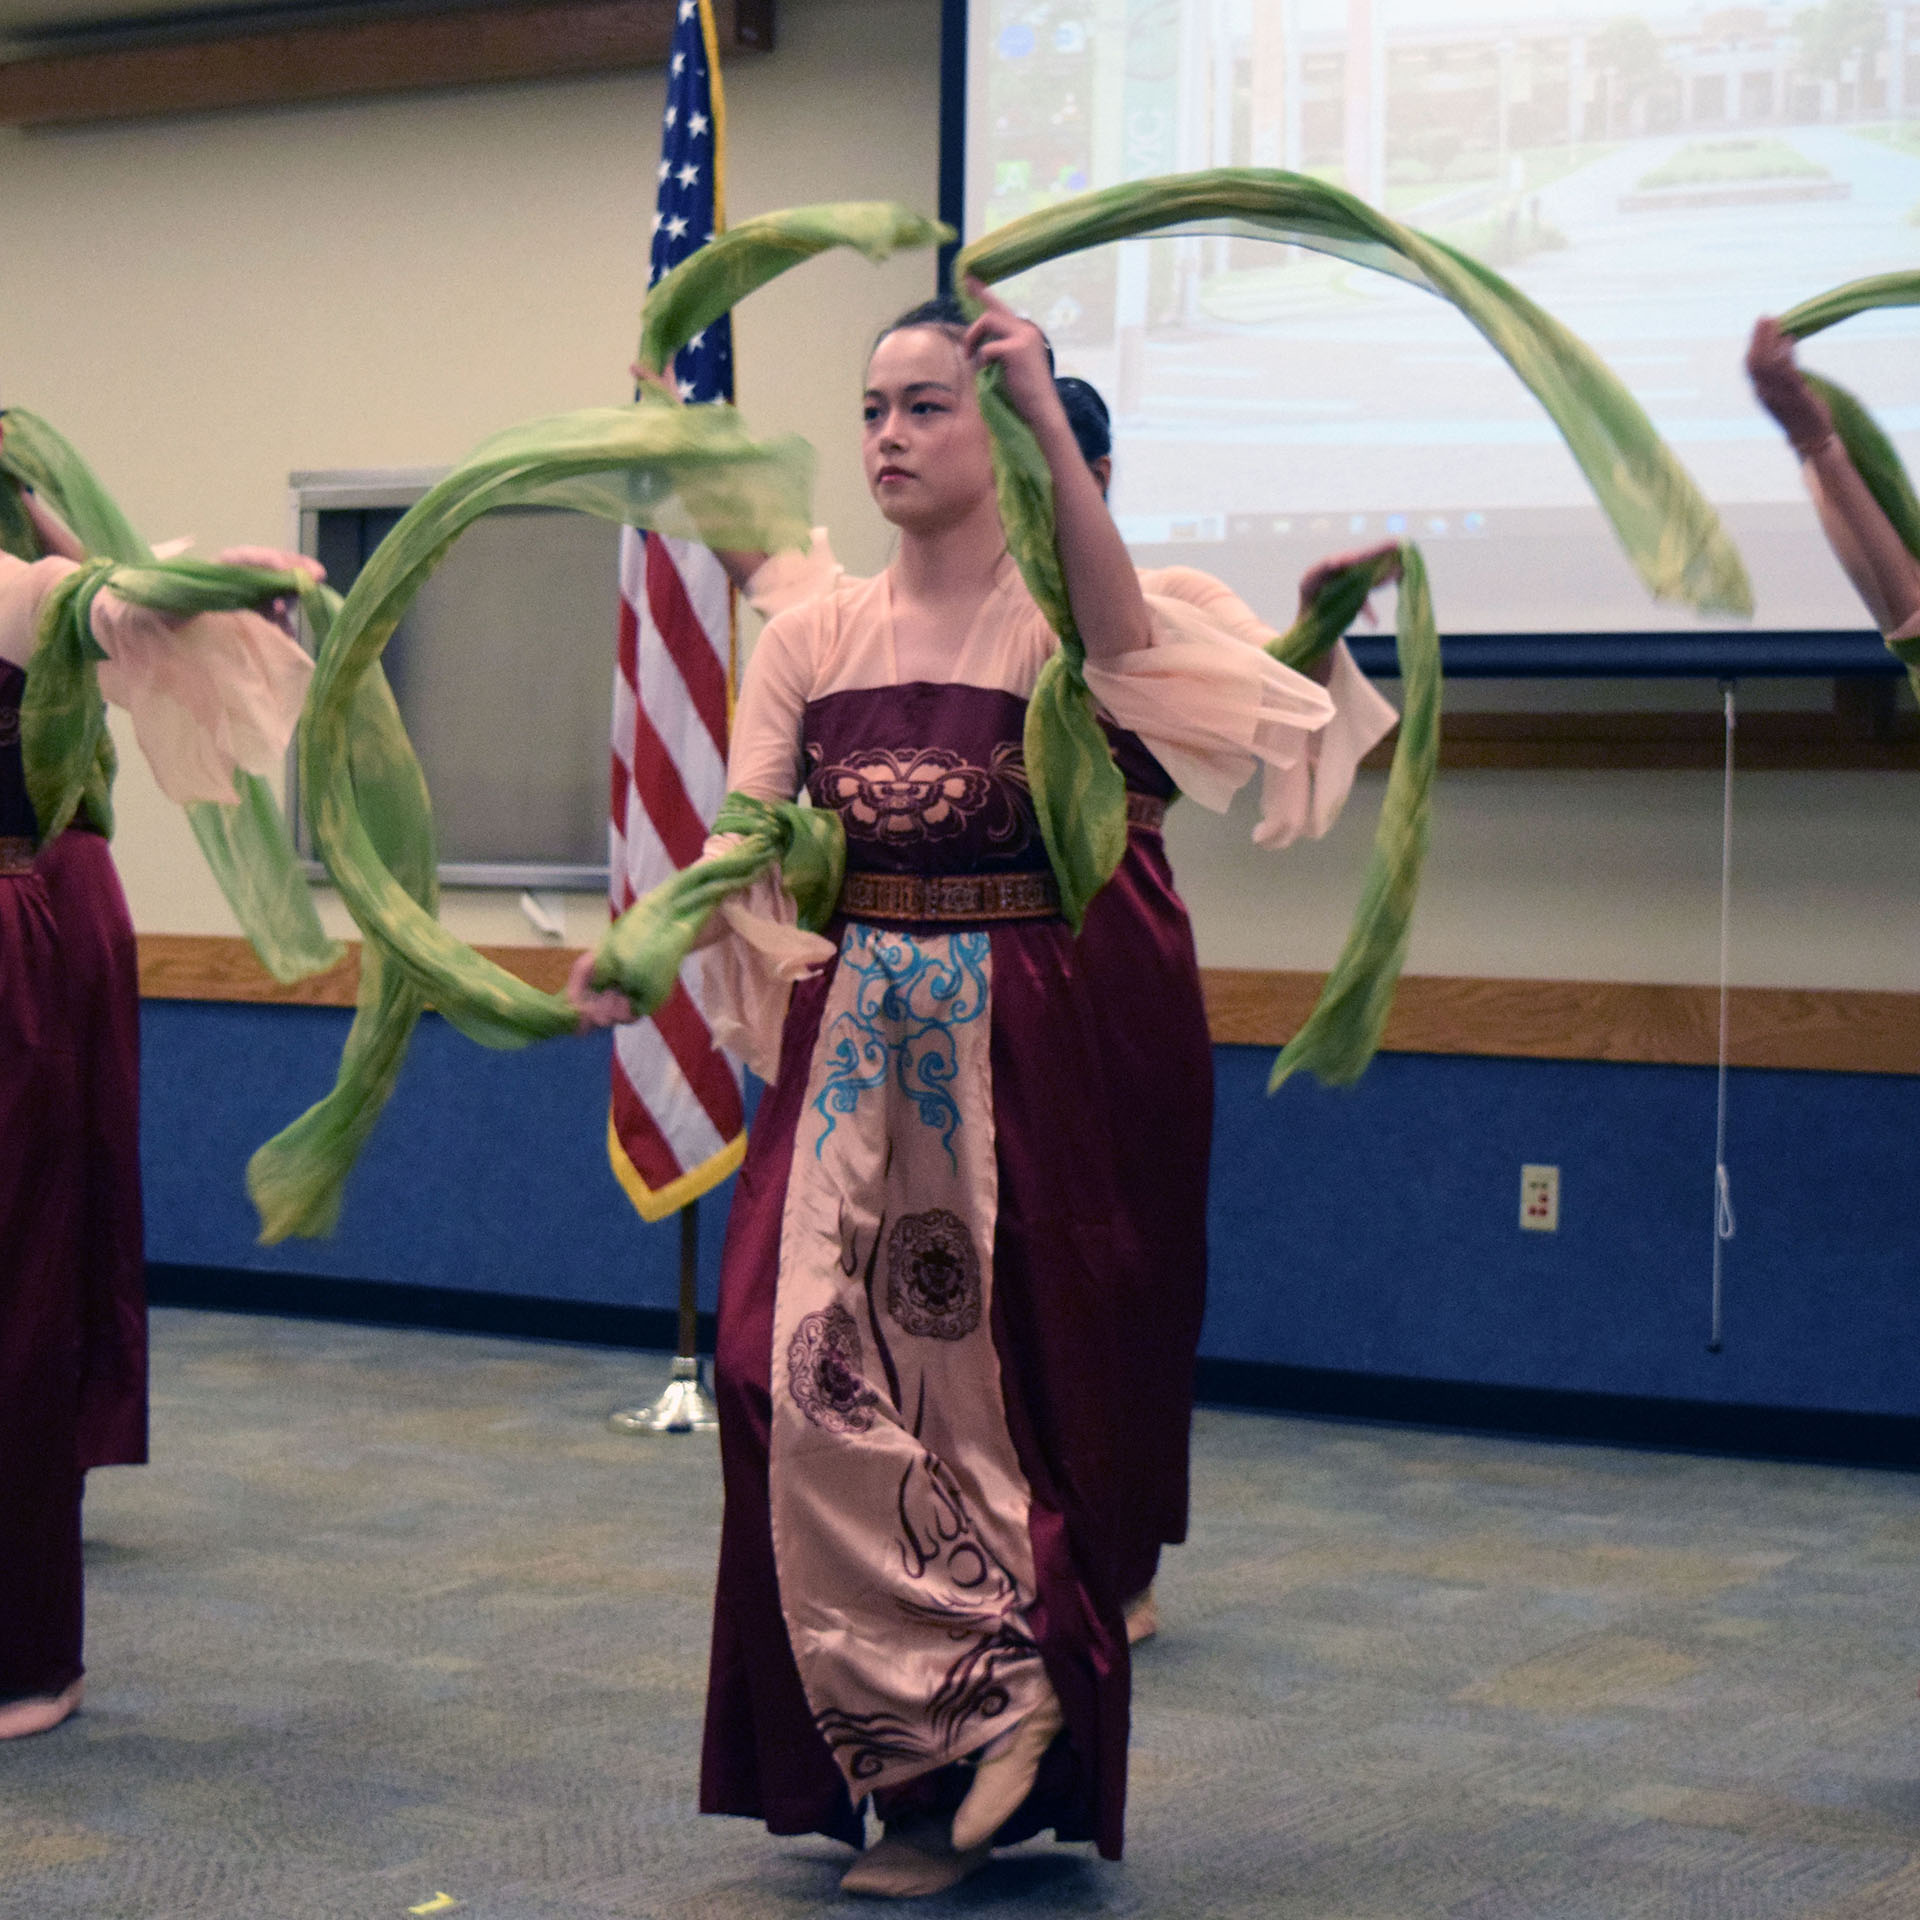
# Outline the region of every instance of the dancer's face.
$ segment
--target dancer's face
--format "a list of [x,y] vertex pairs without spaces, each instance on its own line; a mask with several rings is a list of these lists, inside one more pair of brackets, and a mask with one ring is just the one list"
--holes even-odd
[[863,403],[863,462],[868,486],[883,516],[901,529],[931,533],[958,523],[994,493],[989,436],[976,400],[974,380],[957,339],[940,327],[922,326],[897,330],[881,339],[870,360]]

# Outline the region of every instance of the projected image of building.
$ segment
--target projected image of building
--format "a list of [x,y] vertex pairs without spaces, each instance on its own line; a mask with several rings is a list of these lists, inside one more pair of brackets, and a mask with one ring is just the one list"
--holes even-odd
[[[1325,178],[1500,269],[1606,355],[1718,502],[1759,513],[1749,531],[1772,542],[1785,515],[1809,545],[1803,577],[1842,609],[1845,592],[1814,551],[1792,463],[1750,400],[1739,361],[1754,317],[1859,275],[1910,267],[1920,250],[1920,86],[1910,9],[1878,0],[1714,8],[1653,2],[1632,10],[1451,0],[990,0],[973,14],[968,229],[975,233],[1067,194],[1131,178],[1217,165],[1279,165]],[[1233,528],[1322,517],[1317,537],[1423,522],[1433,538],[1565,536],[1564,513],[1593,530],[1599,581],[1608,547],[1588,518],[1583,485],[1544,417],[1457,316],[1425,295],[1325,257],[1256,240],[1210,234],[1107,249],[1026,275],[1013,289],[1070,361],[1116,401],[1123,442],[1152,456],[1121,464],[1118,509],[1142,544],[1178,527],[1190,538],[1229,540]],[[1818,363],[1865,394],[1905,448],[1920,458],[1920,321],[1893,312],[1819,343]],[[1608,619],[1646,618],[1625,574],[1596,593]],[[1794,625],[1818,614],[1812,600],[1773,616]]]

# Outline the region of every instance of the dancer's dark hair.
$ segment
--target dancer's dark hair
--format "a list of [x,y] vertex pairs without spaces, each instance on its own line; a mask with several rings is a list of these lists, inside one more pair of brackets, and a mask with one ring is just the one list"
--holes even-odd
[[1071,428],[1084,460],[1090,465],[1098,459],[1110,456],[1112,449],[1111,417],[1105,402],[1093,384],[1074,376],[1056,377],[1055,385]]
[[[920,303],[902,313],[878,332],[873,343],[873,349],[892,333],[912,328],[930,327],[958,336],[964,334],[973,322],[956,294],[947,292]],[[1043,332],[1050,372],[1054,366],[1053,351]]]

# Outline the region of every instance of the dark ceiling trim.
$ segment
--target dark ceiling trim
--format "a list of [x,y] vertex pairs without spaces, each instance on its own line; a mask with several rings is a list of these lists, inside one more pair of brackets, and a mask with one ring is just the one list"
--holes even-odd
[[[456,7],[320,20],[303,11],[266,19],[253,14],[242,31],[212,15],[195,37],[34,54],[0,63],[0,125],[46,128],[118,120],[312,103],[364,96],[627,71],[665,64],[676,16],[676,0],[523,0],[523,4]],[[722,52],[765,52],[774,45],[774,0],[715,0]]]

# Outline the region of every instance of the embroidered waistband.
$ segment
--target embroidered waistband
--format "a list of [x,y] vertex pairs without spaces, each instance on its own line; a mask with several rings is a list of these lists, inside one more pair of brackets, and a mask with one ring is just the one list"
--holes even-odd
[[34,871],[37,850],[35,842],[30,837],[16,836],[0,836],[0,876],[17,876]]
[[1005,874],[923,876],[865,871],[847,874],[840,894],[840,911],[849,917],[912,921],[951,922],[1000,921],[1054,917],[1060,910],[1059,889],[1050,871],[1023,871]]
[[1167,800],[1150,794],[1130,791],[1127,795],[1127,816],[1129,825],[1157,830],[1163,827],[1169,804]]

